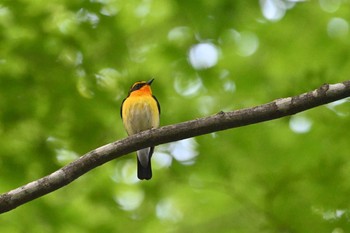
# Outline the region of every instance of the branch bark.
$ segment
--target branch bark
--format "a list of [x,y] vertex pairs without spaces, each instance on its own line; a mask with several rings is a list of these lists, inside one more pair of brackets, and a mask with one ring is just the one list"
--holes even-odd
[[21,205],[58,189],[70,183],[82,175],[95,168],[109,161],[145,147],[153,146],[196,136],[257,123],[272,120],[297,113],[350,96],[350,80],[341,83],[331,84],[325,84],[315,90],[292,97],[282,98],[269,103],[254,107],[228,112],[220,112],[211,116],[146,131],[140,133],[121,140],[116,141],[98,148],[87,153],[75,161],[44,177],[8,192],[0,195],[0,214],[9,211]]

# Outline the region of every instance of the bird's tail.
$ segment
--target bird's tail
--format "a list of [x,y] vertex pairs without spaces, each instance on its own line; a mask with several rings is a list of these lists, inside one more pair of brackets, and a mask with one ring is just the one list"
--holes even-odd
[[142,150],[137,151],[137,159],[138,163],[137,164],[137,168],[138,172],[137,173],[140,180],[146,179],[147,180],[151,179],[152,175],[151,162],[151,157],[153,153],[154,149],[154,147],[149,147],[151,148],[140,149]]

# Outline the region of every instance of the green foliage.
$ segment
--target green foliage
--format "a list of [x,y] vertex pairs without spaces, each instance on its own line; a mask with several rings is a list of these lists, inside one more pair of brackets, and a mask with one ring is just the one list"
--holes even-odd
[[[6,0],[0,3],[0,191],[5,192],[50,173],[92,149],[126,136],[119,115],[119,107],[133,81],[155,78],[153,90],[162,106],[161,124],[166,125],[230,110],[253,106],[279,98],[299,94],[316,88],[322,84],[347,80],[350,69],[349,8],[347,1],[292,2],[286,1],[249,1],[182,1],[58,0]],[[0,216],[1,232],[262,232],[346,232],[350,230],[349,221],[350,167],[349,158],[349,102],[343,101],[336,104],[320,107],[295,116],[256,125],[216,133],[157,147],[153,160],[154,176],[151,181],[141,182],[136,181],[136,161],[134,153],[95,169],[66,187]],[[192,46],[204,42],[217,52],[218,60],[207,67],[193,68],[189,56]],[[263,3],[270,3],[270,11],[266,11]]]

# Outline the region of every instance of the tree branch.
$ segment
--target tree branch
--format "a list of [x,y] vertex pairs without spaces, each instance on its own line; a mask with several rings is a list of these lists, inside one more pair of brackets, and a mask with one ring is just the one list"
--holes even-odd
[[325,84],[315,90],[292,97],[282,98],[269,103],[254,107],[228,112],[221,112],[211,116],[146,131],[140,133],[118,141],[105,145],[89,152],[78,159],[56,171],[49,175],[8,192],[0,195],[0,214],[9,211],[21,205],[58,189],[70,183],[82,175],[95,168],[109,161],[145,147],[153,146],[183,139],[228,129],[257,123],[275,119],[301,112],[328,103],[345,98],[350,96],[350,80],[341,83],[333,84]]

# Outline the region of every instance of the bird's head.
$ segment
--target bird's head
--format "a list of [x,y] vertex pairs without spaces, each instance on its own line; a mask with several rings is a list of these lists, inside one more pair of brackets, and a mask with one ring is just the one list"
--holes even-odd
[[155,79],[152,79],[148,81],[139,81],[134,83],[131,87],[129,91],[129,95],[131,95],[136,94],[134,95],[148,94],[152,95],[151,85],[154,80]]

